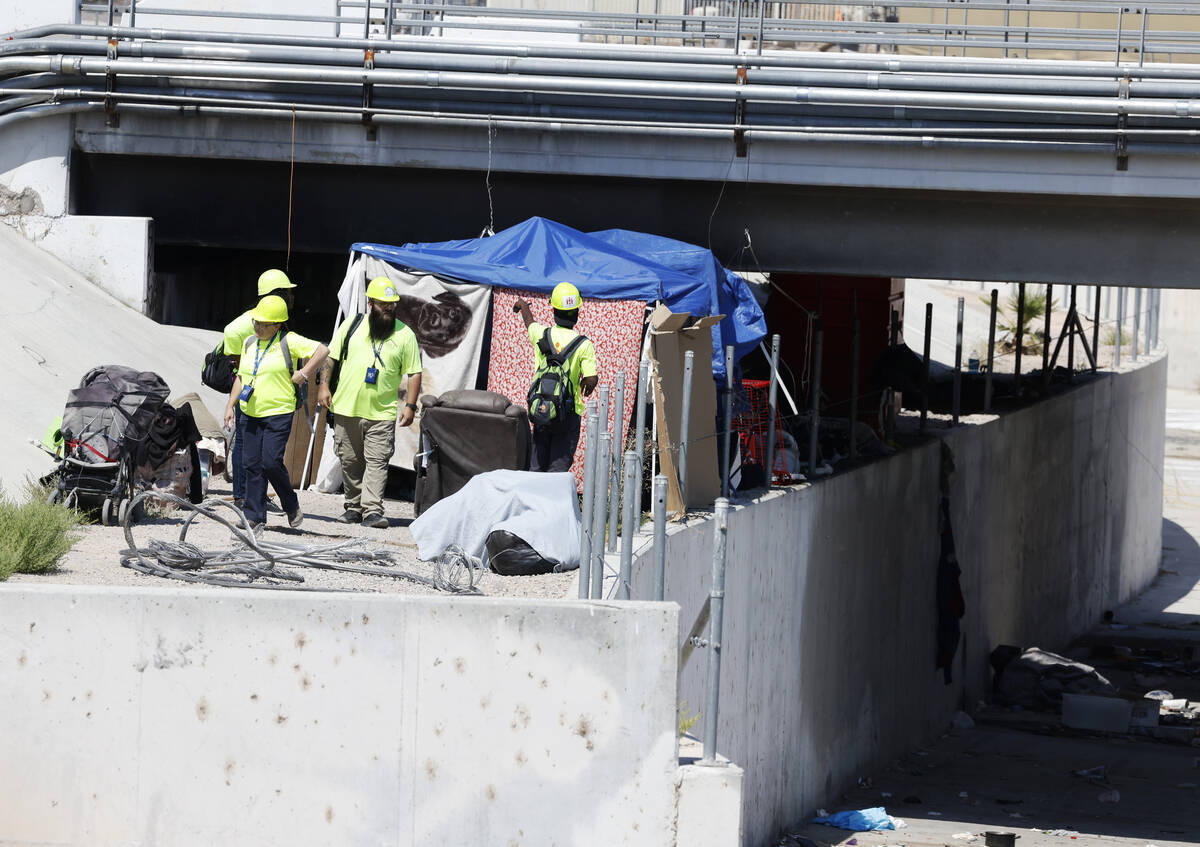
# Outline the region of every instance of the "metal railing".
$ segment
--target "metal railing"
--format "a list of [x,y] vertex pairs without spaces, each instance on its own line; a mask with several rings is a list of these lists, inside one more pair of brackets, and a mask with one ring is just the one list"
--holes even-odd
[[774,0],[589,0],[586,9],[525,8],[522,0],[481,5],[481,0],[442,0],[420,3],[391,0],[334,0],[330,13],[273,14],[251,11],[208,11],[170,6],[169,1],[99,0],[80,3],[80,20],[134,26],[137,19],[221,22],[236,30],[239,22],[270,22],[311,27],[311,35],[391,38],[402,34],[453,39],[457,35],[491,33],[497,42],[519,42],[523,36],[557,36],[563,41],[708,47],[760,54],[764,48],[989,58],[1067,59],[1135,63],[1200,61],[1200,4],[1146,0],[1135,5],[1067,0],[916,0],[895,4],[856,0],[835,5]]

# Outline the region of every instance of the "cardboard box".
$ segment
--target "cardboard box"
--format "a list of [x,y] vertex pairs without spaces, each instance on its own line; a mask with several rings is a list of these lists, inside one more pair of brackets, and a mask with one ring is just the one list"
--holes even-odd
[[[293,488],[302,488],[309,480],[305,478],[305,461],[312,436],[308,422],[312,422],[316,406],[317,388],[315,377],[309,380],[307,407],[298,407],[294,415],[291,431],[284,453],[284,461]],[[312,478],[320,464],[325,438],[325,410],[323,409],[315,422],[316,438],[313,444],[313,454],[308,466],[308,477]]]
[[[712,368],[713,349],[711,328],[722,320],[724,314],[701,318],[689,324],[689,313],[674,313],[660,304],[650,316],[651,347],[650,352],[654,367],[655,414],[657,419],[659,465],[668,482],[667,510],[672,517],[683,514],[685,502],[688,508],[707,508],[720,494],[716,425],[717,408],[716,389]],[[677,461],[683,399],[683,379],[684,359],[688,350],[694,354],[687,455],[687,492],[681,491],[677,470]]]

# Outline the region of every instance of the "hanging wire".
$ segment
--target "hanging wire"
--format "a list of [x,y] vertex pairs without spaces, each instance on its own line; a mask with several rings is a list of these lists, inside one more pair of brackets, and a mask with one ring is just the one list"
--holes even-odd
[[489,115],[487,127],[488,150],[487,167],[485,175],[485,184],[488,202],[488,222],[479,237],[489,237],[494,235],[494,208],[491,177],[493,157],[493,140],[496,134],[496,128],[493,121],[493,116]]

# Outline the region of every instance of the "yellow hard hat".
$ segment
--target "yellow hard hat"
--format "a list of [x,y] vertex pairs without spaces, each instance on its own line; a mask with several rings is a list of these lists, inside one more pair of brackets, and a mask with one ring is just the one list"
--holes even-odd
[[371,280],[367,287],[366,295],[368,299],[375,300],[382,302],[397,302],[399,298],[395,285],[385,276],[380,276]]
[[288,321],[288,309],[286,301],[278,295],[269,295],[262,298],[250,314],[252,319],[261,323],[282,323]]
[[551,302],[553,308],[562,311],[571,311],[580,308],[581,298],[578,288],[569,282],[559,282],[552,291]]
[[258,280],[258,295],[261,297],[279,289],[288,289],[298,287],[291,282],[286,273],[278,269],[269,269],[261,274]]

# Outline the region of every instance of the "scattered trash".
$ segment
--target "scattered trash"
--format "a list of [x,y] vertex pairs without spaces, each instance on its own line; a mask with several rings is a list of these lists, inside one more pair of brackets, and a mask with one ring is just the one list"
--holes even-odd
[[825,817],[829,814],[825,809],[819,808],[815,813],[817,817]]
[[976,724],[972,717],[965,712],[960,710],[955,713],[952,719],[952,726],[956,729],[964,730],[974,728]]
[[1065,726],[1083,730],[1114,732],[1125,732],[1129,728],[1132,711],[1132,704],[1122,698],[1063,692],[1062,697],[1062,721]]
[[891,819],[896,830],[907,828],[909,826],[905,820],[898,818],[894,816],[891,816]]
[[942,813],[934,811],[929,811],[928,815],[937,817],[941,817]]
[[1101,765],[1096,767],[1075,771],[1074,770],[1073,775],[1085,778],[1091,780],[1106,780],[1106,766]]
[[1169,701],[1174,699],[1173,695],[1170,691],[1159,689],[1151,691],[1142,696],[1146,699],[1162,701]]
[[1054,830],[1040,830],[1043,834],[1053,836],[1070,838],[1074,839],[1080,834],[1076,831],[1068,829],[1056,829]]
[[886,799],[890,799],[892,796],[892,792],[882,791],[880,793],[881,798]]
[[852,838],[845,842],[848,845],[857,845],[858,843],[856,838]]
[[1099,794],[1097,800],[1102,803],[1120,803],[1120,791],[1113,789]]
[[980,837],[974,833],[968,832],[964,832],[951,835],[952,839],[974,842]]
[[820,814],[813,822],[859,832],[879,830],[894,830],[895,826],[892,820],[883,807],[875,807],[867,809],[837,812],[831,815],[827,814]]
[[1018,812],[1009,812],[1008,817],[1015,819],[1023,819],[1026,817],[1022,813]]

